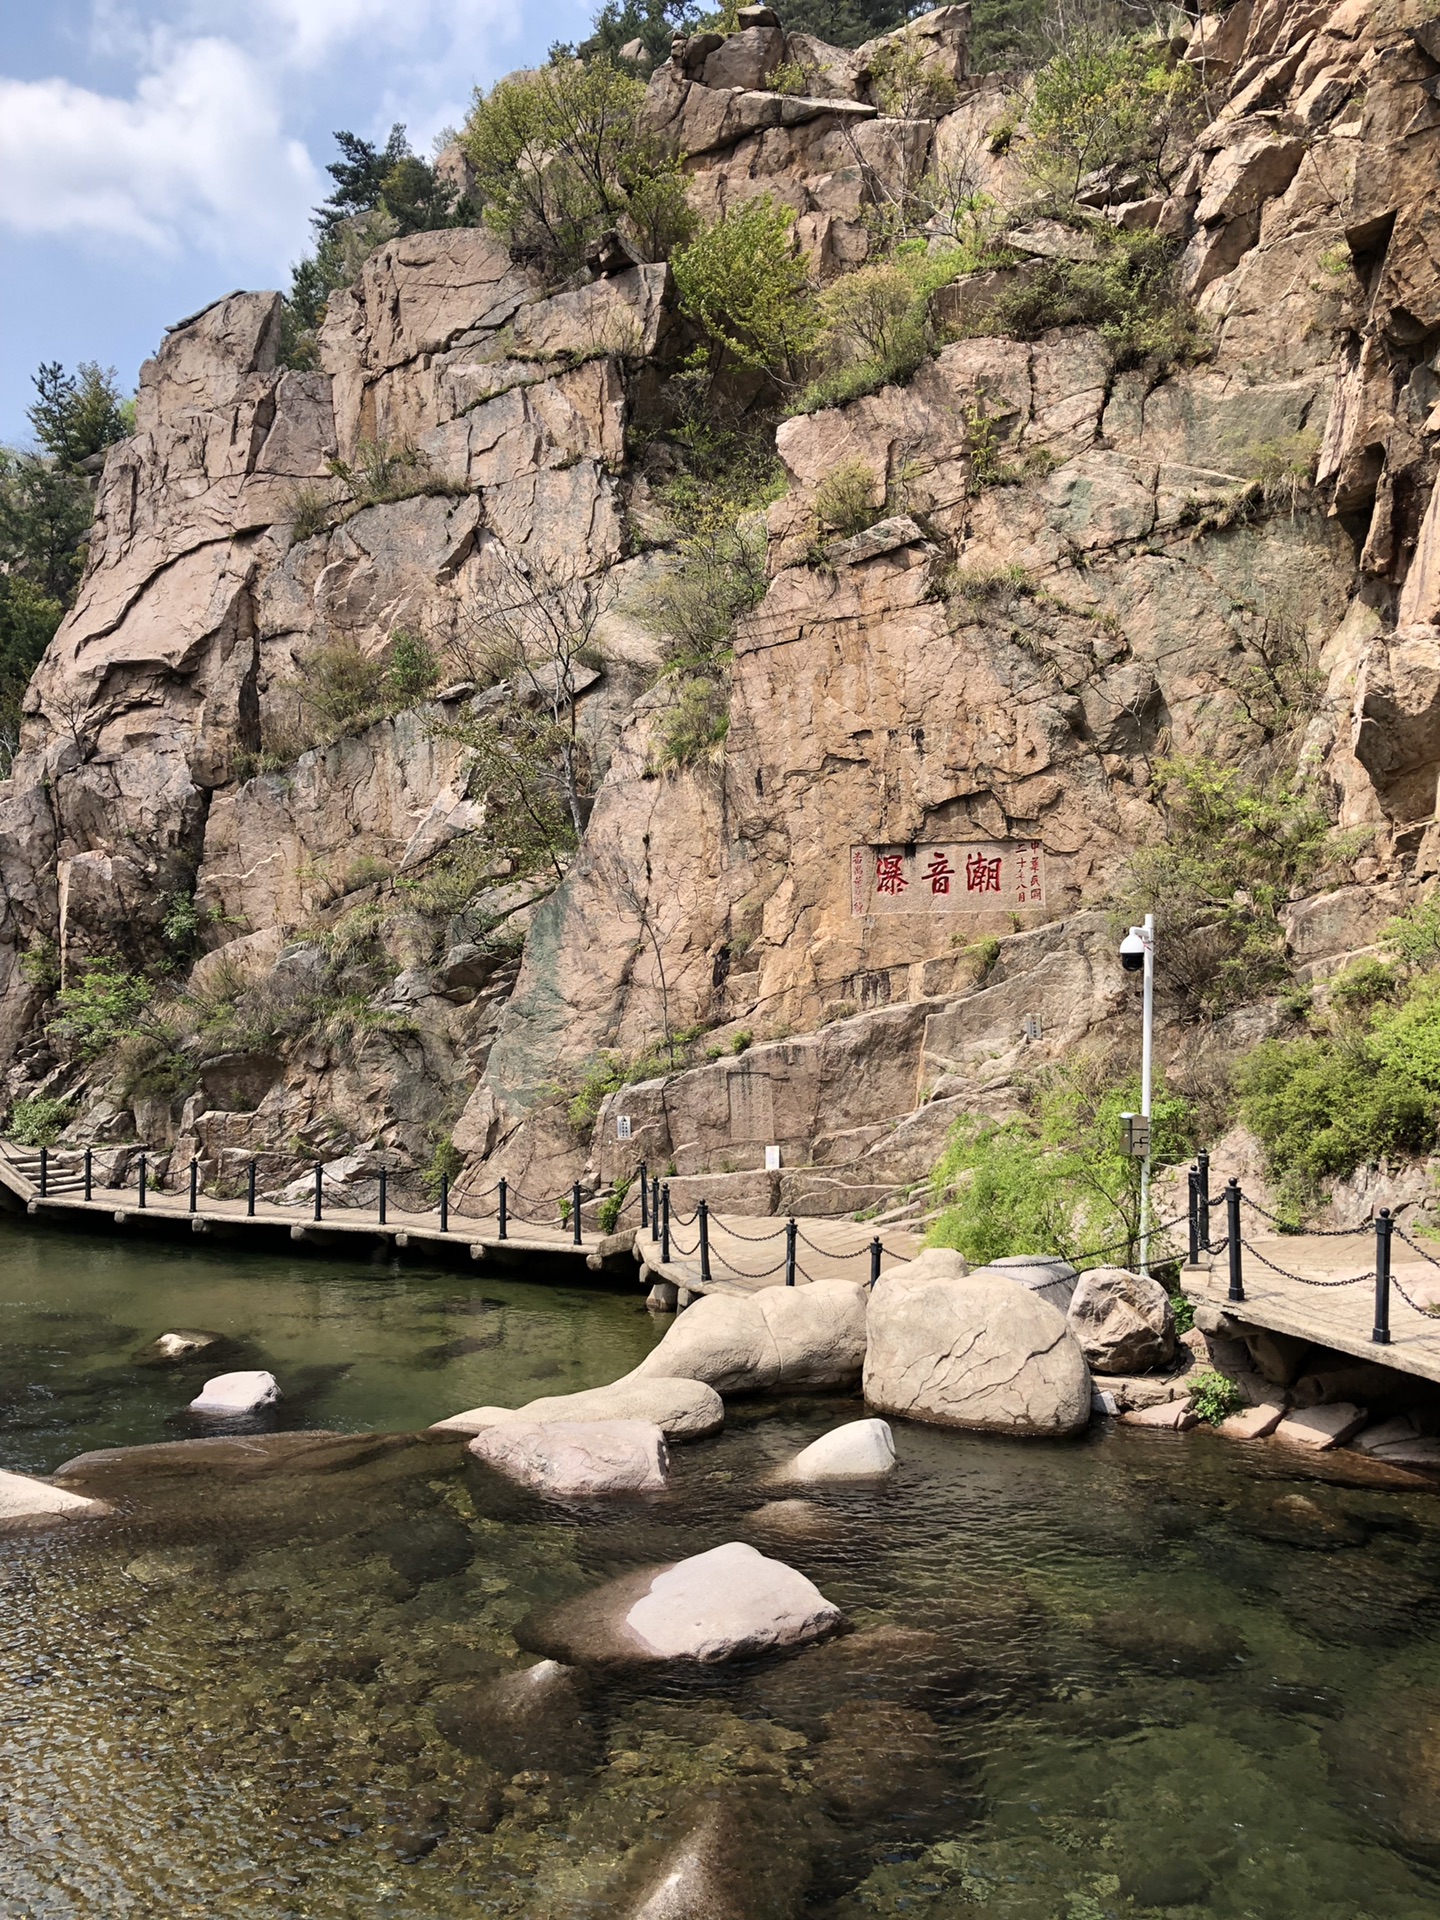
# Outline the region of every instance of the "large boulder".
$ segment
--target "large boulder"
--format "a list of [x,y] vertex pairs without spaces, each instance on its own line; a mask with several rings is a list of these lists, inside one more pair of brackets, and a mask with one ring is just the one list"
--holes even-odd
[[782,1388],[829,1389],[853,1386],[860,1377],[866,1350],[866,1288],[846,1281],[818,1281],[798,1288],[770,1287],[748,1296],[708,1294],[691,1305],[626,1381],[658,1376],[685,1376],[705,1382],[722,1395]]
[[246,1370],[216,1376],[205,1382],[200,1393],[188,1404],[191,1412],[215,1415],[232,1415],[258,1412],[278,1402],[282,1395],[273,1374],[263,1370]]
[[1066,1321],[1090,1366],[1102,1372],[1120,1374],[1143,1373],[1166,1364],[1174,1357],[1176,1336],[1173,1311],[1166,1290],[1154,1279],[1120,1267],[1104,1266],[1089,1270],[1075,1282]]
[[0,1470],[0,1529],[40,1525],[74,1519],[103,1516],[111,1510],[105,1502],[71,1493],[44,1480],[6,1470]]
[[882,1277],[871,1293],[864,1379],[865,1402],[877,1410],[936,1424],[1017,1435],[1058,1436],[1083,1431],[1092,1413],[1090,1371],[1059,1310],[1021,1283],[997,1274],[907,1283],[904,1267]]
[[667,1482],[668,1455],[663,1434],[654,1423],[620,1420],[548,1423],[513,1420],[483,1430],[470,1440],[467,1451],[476,1459],[537,1492],[555,1495],[591,1495],[662,1490]]
[[797,1482],[851,1481],[884,1478],[894,1471],[896,1460],[893,1436],[887,1421],[873,1418],[847,1423],[828,1432],[795,1455],[780,1472],[779,1478]]
[[637,1377],[633,1374],[609,1385],[568,1395],[545,1396],[514,1410],[484,1405],[435,1423],[429,1431],[471,1434],[515,1420],[532,1422],[578,1421],[646,1421],[658,1427],[668,1443],[697,1439],[719,1432],[724,1426],[724,1403],[712,1387],[699,1380],[664,1375]]
[[1078,1278],[1075,1267],[1060,1256],[1037,1255],[1002,1256],[974,1272],[988,1274],[998,1273],[1028,1288],[1057,1307],[1062,1313],[1068,1310]]
[[731,1542],[676,1563],[628,1574],[546,1612],[527,1616],[514,1631],[519,1645],[570,1666],[641,1666],[677,1660],[711,1665],[820,1639],[840,1625],[841,1613],[803,1574],[743,1543]]

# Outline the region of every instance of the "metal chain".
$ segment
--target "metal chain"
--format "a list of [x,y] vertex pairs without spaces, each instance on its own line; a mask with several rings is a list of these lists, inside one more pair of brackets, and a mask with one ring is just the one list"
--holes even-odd
[[1430,1254],[1396,1223],[1394,1230],[1403,1241],[1424,1260],[1433,1266],[1440,1267],[1440,1261]]
[[1435,1315],[1434,1310],[1422,1306],[1411,1297],[1392,1269],[1390,1284],[1393,1290],[1399,1293],[1402,1300],[1416,1312],[1433,1319]]
[[[1373,1233],[1373,1224],[1344,1229],[1294,1228],[1277,1215],[1262,1207],[1241,1189],[1240,1202],[1278,1227],[1288,1237],[1348,1237]],[[1215,1210],[1223,1201],[1223,1189],[1221,1195],[1210,1195],[1210,1207]]]
[[1361,1274],[1343,1279],[1324,1281],[1307,1278],[1282,1267],[1270,1260],[1242,1236],[1241,1246],[1272,1270],[1293,1281],[1313,1288],[1330,1289],[1350,1286],[1375,1279],[1375,1272],[1373,1268]]

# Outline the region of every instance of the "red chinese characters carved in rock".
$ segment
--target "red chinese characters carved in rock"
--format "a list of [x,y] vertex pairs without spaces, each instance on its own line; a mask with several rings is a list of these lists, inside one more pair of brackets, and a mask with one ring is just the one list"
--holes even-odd
[[999,893],[1001,889],[1000,877],[1002,861],[1001,857],[987,857],[981,854],[968,855],[965,861],[965,882],[967,894]]
[[928,882],[932,896],[947,895],[951,892],[951,882],[955,877],[955,870],[942,850],[936,848],[931,854],[927,865],[921,877],[924,881]]
[[996,912],[1002,903],[1028,909],[1045,906],[1045,859],[1039,842],[1005,842],[852,846],[850,851],[852,912],[855,916],[926,913]]
[[898,896],[908,888],[909,882],[904,872],[904,855],[898,854],[877,854],[876,861],[875,890],[878,895]]

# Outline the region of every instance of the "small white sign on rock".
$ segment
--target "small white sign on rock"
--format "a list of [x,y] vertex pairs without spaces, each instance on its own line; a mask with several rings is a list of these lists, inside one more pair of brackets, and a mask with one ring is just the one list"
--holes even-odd
[[236,1414],[258,1411],[279,1401],[282,1393],[273,1375],[266,1370],[236,1371],[217,1376],[205,1382],[200,1393],[188,1406],[191,1412],[221,1414]]

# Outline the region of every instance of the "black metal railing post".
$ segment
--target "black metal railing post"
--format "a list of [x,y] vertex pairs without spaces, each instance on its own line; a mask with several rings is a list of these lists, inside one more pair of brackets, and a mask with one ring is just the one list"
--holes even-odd
[[1245,1298],[1242,1267],[1242,1251],[1240,1233],[1240,1215],[1241,1195],[1238,1180],[1232,1177],[1226,1188],[1227,1240],[1229,1263],[1229,1283],[1227,1299],[1232,1302],[1242,1302]]
[[441,1176],[439,1202],[440,1232],[447,1233],[449,1229],[449,1175],[443,1172]]
[[138,1157],[138,1206],[143,1210],[147,1205],[147,1155],[142,1151]]
[[314,1168],[314,1202],[313,1217],[316,1222],[322,1221],[323,1201],[322,1195],[323,1183],[323,1167],[321,1162],[317,1161]]
[[640,1197],[641,1215],[640,1225],[642,1230],[649,1225],[648,1186],[648,1164],[642,1161],[639,1170]]
[[710,1259],[708,1205],[705,1199],[701,1198],[697,1203],[697,1212],[699,1231],[700,1276],[702,1284],[708,1284],[710,1280]]
[[1188,1177],[1188,1262],[1192,1267],[1198,1263],[1200,1247],[1199,1204],[1199,1175],[1197,1166],[1191,1166]]
[[1211,1250],[1209,1167],[1209,1151],[1201,1150],[1197,1156],[1197,1202],[1200,1242],[1201,1248],[1208,1254]]
[[87,1202],[91,1202],[93,1195],[93,1149],[87,1146],[84,1155],[84,1197]]
[[658,1240],[660,1228],[659,1216],[660,1206],[660,1181],[659,1176],[653,1176],[651,1184],[650,1217],[651,1237],[653,1242]]
[[870,1244],[870,1286],[874,1286],[880,1277],[883,1249],[881,1240],[877,1235]]
[[388,1170],[383,1164],[379,1171],[378,1217],[380,1226],[387,1225],[388,1187]]
[[41,1197],[46,1197],[48,1188],[48,1148],[42,1144],[40,1148],[39,1193]]
[[795,1219],[791,1218],[787,1221],[786,1230],[785,1281],[786,1287],[793,1287],[796,1283],[796,1257],[798,1227]]
[[670,1215],[670,1191],[668,1182],[662,1187],[661,1196],[662,1222],[661,1227],[661,1256],[663,1264],[669,1264],[671,1256]]
[[1394,1222],[1390,1209],[1381,1209],[1376,1218],[1375,1301],[1375,1315],[1371,1341],[1376,1344],[1390,1344],[1389,1304],[1392,1244]]
[[498,1184],[498,1239],[505,1240],[508,1236],[508,1182],[502,1177]]
[[572,1206],[573,1241],[576,1246],[582,1245],[581,1196],[581,1190],[578,1182],[573,1185],[571,1198]]
[[189,1210],[192,1214],[197,1211],[198,1201],[198,1175],[199,1165],[198,1158],[192,1157],[189,1167]]
[[256,1199],[257,1161],[252,1157],[249,1163],[247,1173],[247,1217],[253,1217],[255,1213]]

